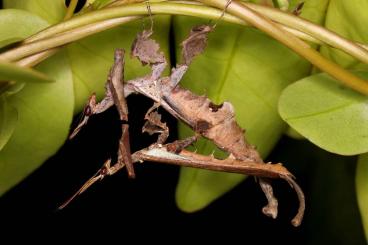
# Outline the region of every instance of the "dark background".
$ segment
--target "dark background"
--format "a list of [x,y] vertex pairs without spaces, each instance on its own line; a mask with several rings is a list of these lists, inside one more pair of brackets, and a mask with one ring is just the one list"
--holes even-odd
[[[74,140],[66,142],[56,155],[52,157],[37,170],[18,185],[0,198],[0,221],[12,230],[27,231],[39,230],[48,233],[57,234],[63,238],[73,235],[83,236],[84,232],[103,238],[123,239],[127,236],[132,236],[137,241],[148,238],[152,241],[189,241],[193,240],[216,241],[223,239],[230,241],[252,241],[260,243],[322,244],[330,241],[336,244],[365,244],[358,211],[356,205],[353,179],[355,168],[354,159],[339,157],[322,151],[306,141],[298,141],[284,136],[268,159],[274,162],[283,162],[295,174],[307,197],[307,207],[305,220],[299,229],[291,226],[290,221],[296,211],[298,203],[295,193],[285,182],[278,180],[273,182],[275,193],[279,200],[279,217],[275,220],[265,217],[260,211],[266,200],[259,187],[251,177],[203,210],[192,214],[182,213],[175,205],[175,190],[179,173],[179,167],[153,163],[145,163],[136,166],[137,179],[133,180],[128,179],[125,170],[96,184],[78,198],[63,210],[57,212],[57,207],[73,194],[79,187],[99,169],[105,160],[116,153],[120,130],[117,112],[114,108],[101,115],[95,116]],[[128,101],[130,109],[131,133],[132,151],[148,146],[155,138],[140,133],[145,111],[151,106],[152,102],[142,96],[132,96]],[[171,128],[175,128],[175,121],[168,115],[164,113],[164,120],[168,122]],[[171,141],[175,137],[175,133],[171,133]],[[332,169],[337,165],[337,173]],[[75,117],[76,124],[80,117]]]
[[[307,205],[305,220],[300,228],[295,228],[289,223],[298,208],[297,196],[285,182],[278,180],[273,181],[275,193],[279,200],[279,217],[275,220],[265,217],[260,210],[267,202],[254,178],[249,178],[203,210],[192,214],[182,213],[175,205],[175,190],[179,173],[178,167],[154,163],[145,163],[136,166],[137,179],[132,180],[128,179],[125,170],[96,184],[62,211],[57,211],[57,207],[73,194],[78,188],[98,170],[106,159],[116,154],[118,140],[121,132],[116,110],[113,108],[103,114],[94,117],[74,140],[66,142],[60,150],[37,170],[23,181],[0,198],[0,209],[1,235],[6,236],[10,230],[19,234],[11,237],[13,241],[24,238],[24,232],[29,231],[32,235],[27,237],[45,238],[50,234],[59,240],[73,240],[72,235],[76,235],[81,238],[106,240],[115,239],[121,243],[127,242],[128,238],[139,241],[147,239],[151,242],[210,242],[224,240],[228,242],[257,243],[323,244],[329,242],[335,244],[365,244],[360,218],[357,207],[354,184],[355,166],[355,158],[342,157],[325,152],[307,142],[283,137],[267,160],[274,162],[282,162],[294,174],[306,195]],[[133,96],[128,99],[130,118],[132,152],[147,146],[156,138],[140,133],[145,112],[153,103],[147,99],[139,96]],[[170,142],[176,138],[176,121],[164,112],[164,121],[168,122],[171,129]],[[74,125],[80,120],[77,115]]]

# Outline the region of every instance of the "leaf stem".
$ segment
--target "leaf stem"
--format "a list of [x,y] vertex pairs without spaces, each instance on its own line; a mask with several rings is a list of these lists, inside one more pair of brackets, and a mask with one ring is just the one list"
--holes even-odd
[[[240,18],[266,33],[294,51],[295,52],[309,61],[318,68],[324,71],[351,88],[368,96],[368,81],[367,81],[356,76],[329,60],[325,58],[303,41],[289,33],[281,29],[266,17],[262,16],[248,7],[236,1],[232,1],[227,8],[228,12]],[[199,1],[212,6],[216,7],[223,10],[227,4],[228,0],[197,0]]]
[[63,45],[102,31],[108,29],[115,27],[120,25],[141,18],[138,16],[130,16],[128,17],[124,17],[107,20],[87,25],[82,28],[78,28],[65,33],[59,34],[47,39],[44,39],[27,44],[3,53],[0,56],[0,60],[15,61],[34,54]]
[[[355,43],[340,36],[335,33],[315,24],[303,19],[276,9],[264,6],[248,3],[243,3],[243,4],[256,11],[263,14],[273,20],[277,26],[304,40],[320,44],[325,43],[341,50],[363,62],[368,63],[368,46],[360,43]],[[220,14],[219,10],[213,9],[196,2],[181,1],[177,2],[171,2],[151,3],[153,14],[173,14],[194,16],[211,19],[217,18]],[[73,18],[74,23],[64,22],[49,28],[26,40],[24,43],[30,42],[51,36],[57,33],[68,31],[71,29],[82,26],[83,22],[77,21]],[[119,12],[121,12],[118,17],[133,15],[139,15],[146,14],[146,6],[142,4],[121,5]],[[238,24],[249,25],[247,22],[232,15],[226,14],[223,19],[225,21]],[[99,11],[96,11],[89,14],[97,15],[96,14],[100,15]],[[194,6],[200,4],[202,6]],[[70,23],[66,25],[62,23]]]
[[[320,44],[320,40],[334,47],[342,50],[362,61],[368,63],[368,45],[357,44],[338,35],[324,28],[303,19],[276,9],[251,3],[242,3],[245,5],[277,22],[279,26],[299,37]],[[131,4],[127,5],[118,2],[112,7],[87,13],[83,15],[75,17],[71,20],[54,25],[27,39],[25,43],[49,37],[55,34],[67,31],[88,24],[112,18],[134,15],[138,15],[147,14],[146,4]],[[171,1],[163,2],[151,3],[152,14],[172,14],[193,16],[212,19],[220,17],[218,10],[205,6],[198,2],[194,1]],[[238,24],[250,25],[240,18],[226,14],[223,19],[225,21]]]
[[[326,44],[341,50],[359,60],[368,64],[368,45],[353,41],[345,38],[332,31],[329,30],[321,26],[302,18],[281,10],[267,6],[246,2],[242,2],[242,4],[250,8],[258,13],[271,19],[277,25],[281,28],[302,39],[308,41],[318,44]],[[242,24],[241,20],[232,15],[228,15],[224,20],[228,22]],[[184,3],[189,1],[180,1]],[[201,3],[192,3],[195,4],[203,4]],[[249,24],[243,20],[242,21],[245,23]]]
[[17,65],[24,67],[32,67],[38,64],[44,60],[58,52],[61,49],[59,48],[54,48],[44,51],[40,52],[24,58],[16,62]]
[[[107,9],[103,12],[99,11],[93,12],[80,16],[74,18],[68,21],[58,24],[43,31],[25,40],[22,45],[18,47],[3,53],[0,55],[0,59],[11,61],[15,61],[30,55],[74,41],[87,36],[116,26],[125,22],[120,19],[121,16],[139,15],[147,15],[147,8],[145,4],[133,4],[129,5],[119,6],[118,15],[116,11],[117,6],[113,9]],[[212,19],[216,19],[221,15],[221,11],[214,8],[212,8],[190,4],[166,3],[158,3],[156,4],[151,4],[151,9],[154,14],[178,14],[192,16],[198,16]],[[232,23],[245,24],[244,21],[226,14],[225,18]],[[97,13],[99,22],[95,22],[91,24],[83,25],[92,21],[84,16],[89,15],[96,15]],[[92,33],[90,29],[95,29]],[[110,10],[114,10],[113,14]],[[108,18],[114,17],[112,20]],[[120,18],[115,18],[117,15]],[[101,14],[104,16],[98,16]],[[97,26],[94,28],[93,25]]]
[[78,3],[78,0],[71,0],[69,5],[67,9],[66,15],[64,16],[64,20],[70,19],[73,15],[75,10]]
[[[340,45],[340,48],[344,47],[348,47],[345,51],[367,61],[368,59],[367,51],[353,43],[325,29],[306,21],[277,10],[247,3],[243,4],[233,2],[229,7],[228,12],[234,15],[225,14],[224,20],[234,23],[243,24],[249,23],[264,31],[286,45],[305,58],[322,70],[330,74],[350,87],[365,94],[368,94],[368,85],[366,81],[357,77],[330,61],[324,58],[307,44],[293,35],[296,33],[304,38],[313,41],[319,41],[314,38],[300,32],[289,27],[301,27],[303,23],[309,23],[308,34],[313,34],[325,32],[325,34],[317,36],[332,45]],[[119,25],[140,17],[131,15],[147,15],[146,4],[140,3],[112,7],[88,13],[50,27],[26,40],[21,46],[6,52],[0,55],[0,60],[15,61],[31,55],[75,41],[87,36]],[[194,16],[213,19],[217,19],[222,11],[217,9],[187,1],[186,4],[182,2],[165,2],[151,3],[151,10],[153,14],[174,14]],[[251,8],[255,9],[270,16],[276,21],[294,23],[284,27],[265,18],[255,12]],[[212,5],[219,8],[223,7],[227,0],[198,0],[201,2]],[[124,16],[131,16],[129,20],[123,20]]]
[[327,29],[302,18],[296,16],[279,10],[274,8],[269,7],[255,4],[251,3],[242,3],[246,6],[259,13],[260,13],[274,21],[283,25],[284,26],[300,31],[309,35],[331,46],[339,49],[368,64],[368,46],[360,43],[356,43],[350,40],[344,38],[340,36],[334,32]]
[[[54,48],[47,50],[40,53],[37,53],[22,59],[15,63],[17,64],[17,65],[25,67],[31,67],[36,65],[51,56],[58,52],[60,48]],[[78,0],[71,0],[68,7],[66,14],[64,17],[64,21],[70,19],[73,15],[76,7],[78,3]]]
[[[193,16],[201,17],[209,19],[215,19],[219,17],[222,11],[209,7],[205,6],[200,3],[194,2],[183,1],[179,2],[174,2],[152,3],[151,7],[153,14],[173,14]],[[249,5],[252,7],[261,12],[270,13],[269,15],[276,21],[283,19],[284,22],[303,22],[298,26],[303,26],[303,23],[310,25],[309,32],[312,33],[321,33],[329,31],[311,23],[280,11],[265,7],[256,5]],[[47,38],[59,33],[69,31],[73,28],[84,26],[78,21],[75,20],[78,18],[72,18],[72,23],[68,22],[64,22],[49,28],[27,39],[22,46],[28,43]],[[356,48],[357,45],[336,35],[328,35],[324,34],[325,39],[333,38],[337,40],[336,43],[343,43],[340,47],[341,49],[357,58],[359,58],[363,61],[368,61],[368,52],[365,54],[361,52],[361,48]],[[128,5],[120,6],[119,17],[133,15],[145,15],[147,12],[145,4],[132,4]],[[305,40],[320,44],[321,44],[321,41],[309,35],[295,29],[275,23],[279,27]],[[227,14],[225,14],[223,18],[224,21],[237,24],[248,25],[245,21],[237,17]],[[0,58],[4,59],[15,60],[12,53],[4,53]],[[94,11],[94,15],[100,15],[99,11]],[[102,21],[107,20],[104,17]],[[110,18],[111,14],[106,17]],[[70,23],[67,25],[64,23]],[[356,54],[357,52],[361,54]]]

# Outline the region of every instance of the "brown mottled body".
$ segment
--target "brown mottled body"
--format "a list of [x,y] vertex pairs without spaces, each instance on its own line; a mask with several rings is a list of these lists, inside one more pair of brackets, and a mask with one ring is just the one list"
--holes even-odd
[[[246,161],[251,161],[259,163],[264,163],[256,149],[245,140],[244,131],[236,122],[234,109],[231,103],[225,102],[220,105],[216,105],[206,97],[197,95],[192,92],[177,85],[174,89],[162,91],[164,101],[181,117],[182,121],[187,123],[193,130],[215,143],[217,147],[229,153],[236,159]],[[259,184],[267,199],[268,203],[261,211],[269,217],[276,218],[278,213],[278,202],[273,193],[273,189],[269,180],[260,177]]]
[[211,140],[222,150],[232,154],[236,159],[240,160],[258,162],[262,162],[262,159],[254,147],[247,143],[243,135],[244,130],[236,123],[234,109],[231,103],[225,102],[218,106],[214,107],[214,105],[207,97],[197,95],[189,90],[177,86],[170,94],[164,94],[163,99],[184,118],[189,119],[188,124],[194,131]]
[[[231,154],[231,156],[239,160],[259,162],[257,163],[263,163],[262,159],[254,147],[246,142],[244,136],[244,130],[240,128],[235,119],[234,107],[230,103],[225,102],[221,105],[216,105],[210,101],[207,97],[197,95],[188,90],[181,88],[178,84],[195,57],[203,52],[207,44],[208,34],[214,29],[207,25],[193,27],[188,38],[182,42],[182,56],[183,64],[180,64],[173,68],[169,77],[160,77],[163,70],[166,65],[166,61],[156,42],[150,38],[151,32],[144,31],[138,35],[132,46],[132,56],[136,57],[144,64],[150,64],[152,71],[151,75],[143,78],[139,78],[128,82],[128,86],[132,86],[132,90],[137,91],[151,98],[162,105],[171,114],[187,124],[197,133],[211,140],[221,149]],[[273,193],[273,189],[268,179],[259,178],[259,183],[267,199],[268,203],[262,210],[265,215],[273,218],[277,218],[278,208],[278,202]]]

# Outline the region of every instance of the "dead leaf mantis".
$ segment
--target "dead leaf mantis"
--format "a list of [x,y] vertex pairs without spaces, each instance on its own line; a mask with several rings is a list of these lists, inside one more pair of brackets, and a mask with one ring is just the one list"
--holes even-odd
[[[84,110],[84,118],[71,135],[71,138],[75,136],[92,115],[101,113],[115,105],[118,111],[122,125],[122,135],[119,142],[118,159],[116,163],[112,165],[110,159],[106,161],[101,169],[89,180],[82,187],[79,191],[59,208],[65,207],[74,198],[83,192],[95,182],[115,173],[126,166],[129,177],[134,178],[135,174],[133,164],[145,161],[150,161],[211,170],[246,174],[255,176],[259,179],[259,183],[269,203],[262,209],[264,214],[273,218],[277,218],[278,203],[273,194],[273,190],[270,184],[270,179],[280,178],[286,180],[296,192],[300,203],[298,211],[291,223],[295,226],[299,226],[303,217],[305,206],[305,199],[302,190],[294,180],[294,176],[284,167],[280,164],[264,163],[257,150],[244,139],[244,131],[236,122],[234,109],[231,103],[225,102],[220,105],[213,104],[206,96],[199,96],[184,88],[180,87],[179,83],[194,58],[203,52],[206,46],[208,34],[213,30],[213,26],[205,25],[193,27],[187,39],[183,41],[182,59],[183,63],[176,66],[166,78],[161,76],[167,65],[166,60],[157,43],[150,38],[152,30],[145,30],[138,34],[132,46],[131,55],[139,59],[143,65],[150,65],[151,73],[143,77],[124,82],[124,50],[116,49],[114,63],[107,78],[105,98],[97,104],[95,95],[91,96]],[[128,110],[125,98],[133,93],[138,93],[153,100],[154,104],[145,115],[146,122],[143,128],[143,132],[159,134],[158,140],[149,147],[131,154],[130,150],[129,139]],[[195,136],[165,144],[170,131],[165,123],[161,122],[161,117],[156,110],[160,106],[193,129]],[[204,156],[184,149],[200,137],[204,137],[214,142],[220,149],[229,153],[229,157],[223,160],[217,159],[212,156]]]

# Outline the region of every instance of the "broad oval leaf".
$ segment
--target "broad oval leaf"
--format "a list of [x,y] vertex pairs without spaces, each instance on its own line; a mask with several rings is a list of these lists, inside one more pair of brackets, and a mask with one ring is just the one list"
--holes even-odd
[[[123,47],[128,50],[137,32],[141,30],[142,22],[141,21],[119,27],[84,39],[67,47],[67,52],[63,54],[63,62],[53,59],[44,61],[42,65],[48,74],[55,74],[51,78],[57,79],[56,84],[52,86],[36,87],[26,84],[26,89],[13,97],[16,105],[20,106],[20,121],[13,136],[0,155],[0,193],[3,193],[40,165],[59,148],[65,139],[68,132],[73,104],[73,98],[75,90],[75,112],[79,111],[92,92],[96,92],[101,97],[104,92],[104,87],[109,69],[113,62],[114,49]],[[8,1],[5,6],[18,7],[35,13],[47,19],[50,23],[54,23],[56,19],[60,20],[66,9],[60,5],[64,1],[45,0],[30,2],[18,0]],[[169,15],[156,18],[155,25],[156,35],[166,53],[168,53],[168,36],[170,19]],[[146,74],[149,69],[143,69],[140,63],[134,60],[126,59],[126,78],[132,78],[140,74]],[[43,11],[41,5],[53,10],[48,13]],[[55,13],[57,9],[63,14]],[[27,109],[26,104],[33,105]],[[70,82],[74,80],[74,88]],[[33,97],[31,97],[30,91],[33,91]],[[39,137],[34,133],[40,133]],[[63,86],[61,80],[66,84]],[[32,118],[32,111],[35,112]]]
[[[123,48],[128,51],[137,34],[142,28],[143,21],[150,22],[146,20],[138,20],[88,37],[67,46],[67,52],[73,74],[75,103],[75,114],[81,110],[92,93],[96,93],[98,100],[104,96],[106,79],[111,66],[113,62],[113,56],[115,48]],[[65,7],[63,4],[64,0],[38,0],[32,1],[14,0],[6,1],[5,7],[13,7],[27,10],[44,18],[51,24],[58,20],[61,20],[65,13]],[[170,21],[170,16],[156,16],[154,19],[154,37],[160,44],[161,48],[169,58],[168,40]],[[135,59],[128,58],[129,55],[127,51],[125,62],[125,80],[148,74],[149,69],[147,67],[143,68],[141,64]],[[44,11],[44,6],[51,9],[51,12]],[[105,4],[106,1],[96,1],[96,3],[101,3]]]
[[19,118],[17,126],[12,136],[0,153],[0,194],[2,194],[20,181],[44,162],[49,157],[55,153],[65,140],[68,134],[73,112],[73,88],[71,71],[67,61],[64,55],[60,54],[43,63],[37,68],[52,78],[57,82],[44,84],[28,83],[23,90],[16,94],[8,97],[9,104],[17,109]]
[[[306,138],[318,146],[328,151],[339,154],[346,155],[353,155],[368,152],[368,97],[351,90],[342,86],[332,78],[325,74],[317,74],[303,79],[291,85],[285,89],[280,98],[279,105],[279,111],[281,116],[289,125]],[[368,72],[361,72],[356,74],[368,79]]]
[[[5,9],[0,11],[0,48],[10,44],[24,39],[43,29],[48,25],[46,21],[42,19],[38,16],[31,13],[23,10],[13,9]],[[24,80],[24,78],[31,78],[31,80],[26,79],[28,82],[32,80],[32,74],[36,74],[33,72],[31,72],[30,76],[23,76],[29,74],[29,69],[23,70],[17,67],[8,65],[8,67],[6,62],[2,67],[3,75],[10,73],[9,67],[15,69],[21,73],[16,74],[20,80]],[[9,84],[1,90],[6,93],[11,94],[18,92],[23,88],[24,84],[22,83],[17,83],[12,85]],[[13,77],[6,76],[8,77],[0,80],[6,80]],[[15,75],[14,73],[11,75]]]
[[279,8],[284,11],[288,10],[290,5],[289,0],[273,0],[273,3],[275,7]]
[[[66,138],[68,133],[73,111],[73,88],[71,72],[65,55],[59,55],[39,65],[40,70],[56,80],[55,83],[44,84],[28,83],[20,93],[19,90],[25,85],[22,83],[17,83],[5,92],[10,105],[18,111],[18,122],[12,136],[0,153],[0,194],[2,194],[21,180],[39,166],[61,146]],[[25,38],[46,27],[48,23],[37,16],[22,10],[3,10],[4,15],[0,14],[0,19],[3,15],[5,23],[10,25],[3,29],[4,35],[0,39],[5,41],[1,44],[5,45],[17,40]],[[22,2],[28,6],[35,4],[36,1]],[[10,5],[22,7],[13,0]],[[29,83],[29,79],[21,79]]]
[[[368,21],[368,15],[366,14],[368,7],[368,1],[354,0],[331,0],[329,3],[325,24],[326,28],[327,28],[349,39],[368,44],[368,33],[367,29]],[[327,46],[323,46],[321,49],[322,54],[330,59],[348,69],[361,70],[368,70],[368,65],[360,62],[343,52]]]
[[325,17],[330,2],[332,1],[328,0],[308,0],[306,1],[297,1],[297,3],[291,4],[294,8],[298,4],[302,2],[304,3],[301,10],[301,17],[317,24],[323,25],[326,15]]
[[18,116],[17,110],[12,106],[8,104],[6,99],[3,95],[0,98],[0,152],[9,140],[12,135],[17,124]]
[[92,4],[92,6],[96,9],[101,8],[114,1],[115,0],[88,0],[88,2],[87,0],[88,4]]
[[25,0],[3,0],[4,8],[23,9],[35,14],[39,16],[51,24],[54,24],[60,21],[64,18],[66,11],[65,0],[31,0],[33,1]]
[[17,9],[4,9],[0,11],[0,48],[1,48],[7,45],[24,39],[46,27],[48,25],[47,22],[36,15],[26,11]]
[[[225,101],[230,101],[234,106],[238,123],[246,130],[246,136],[249,142],[257,147],[262,156],[266,156],[274,146],[285,129],[285,125],[277,113],[277,102],[282,90],[291,82],[300,78],[308,73],[310,66],[286,48],[267,36],[253,29],[227,24],[220,24],[209,36],[208,46],[203,54],[194,60],[183,80],[183,85],[200,94],[207,94],[216,104]],[[176,195],[177,204],[182,210],[190,212],[201,209],[232,188],[244,179],[243,175],[228,174],[194,169],[182,168]],[[175,23],[176,40],[180,41],[184,39],[192,26],[200,24],[204,21],[185,17],[177,17]],[[207,141],[202,141],[195,145],[199,152],[210,155],[216,148]],[[180,136],[184,137],[194,133],[180,127]]]
[[366,238],[367,242],[368,242],[368,154],[364,154],[359,157],[359,160],[357,165],[356,174],[356,190],[358,202],[359,207],[362,220]]
[[[214,32],[209,35],[209,41],[205,53],[194,60],[183,80],[183,85],[200,94],[206,94],[215,102],[230,101],[235,107],[236,116],[239,123],[246,131],[246,136],[249,142],[257,147],[263,157],[267,155],[276,143],[285,129],[285,125],[279,116],[277,110],[277,102],[282,90],[290,83],[308,74],[310,65],[286,48],[274,40],[254,29],[220,23]],[[231,189],[244,179],[244,175],[229,174],[186,168],[182,168],[176,194],[176,200],[180,209],[190,212],[203,208]],[[174,26],[177,51],[177,57],[180,57],[180,43],[186,36],[192,26],[205,23],[206,21],[187,17],[175,17]],[[323,16],[328,0],[306,0],[305,4],[306,10],[301,14],[308,19],[311,15],[316,22],[323,20],[318,16]],[[201,141],[195,146],[199,153],[210,154],[215,150],[215,155],[225,155],[216,153],[216,148],[207,141]],[[181,124],[179,131],[180,137],[185,137],[194,134]]]
[[0,62],[0,82],[3,81],[9,81],[39,83],[44,83],[52,82],[54,81],[44,74],[35,70],[29,68],[21,67],[15,64],[9,62],[1,61]]

